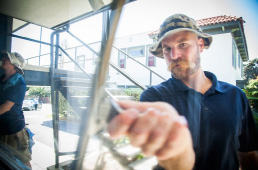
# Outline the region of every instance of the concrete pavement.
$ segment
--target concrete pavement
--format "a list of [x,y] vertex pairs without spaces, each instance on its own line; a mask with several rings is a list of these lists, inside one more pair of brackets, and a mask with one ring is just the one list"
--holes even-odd
[[[42,109],[37,111],[28,111],[24,112],[25,117],[26,121],[29,125],[28,126],[35,135],[33,138],[35,142],[32,149],[32,159],[31,164],[33,170],[45,170],[49,167],[55,165],[55,159],[54,144],[52,124],[52,113],[50,104],[43,104]],[[60,127],[59,136],[59,148],[60,152],[67,152],[76,151],[79,137],[76,132],[76,128],[79,128],[79,125],[64,121],[60,121]],[[91,153],[99,149],[99,140],[93,137],[89,140],[89,144],[87,149],[87,153]],[[74,155],[67,155],[65,156],[59,156],[59,163],[66,162],[72,160]]]

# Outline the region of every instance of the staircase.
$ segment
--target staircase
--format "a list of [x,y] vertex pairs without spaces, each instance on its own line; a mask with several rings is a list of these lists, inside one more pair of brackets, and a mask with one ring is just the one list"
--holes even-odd
[[[114,141],[109,138],[107,133],[104,132],[96,135],[98,139],[103,142],[104,146],[100,153],[97,149],[93,155],[89,154],[85,156],[85,161],[87,163],[84,168],[89,168],[93,165],[97,165],[98,168],[114,170],[114,166],[119,169],[118,166],[122,169],[144,169],[152,169],[152,167],[158,163],[154,157],[149,158],[145,158],[138,160],[139,157],[141,157],[141,153],[140,149],[132,147],[129,142],[126,138],[119,139]],[[60,71],[55,72],[55,79],[54,77],[55,85],[55,91],[61,93],[67,101],[74,111],[75,114],[74,117],[81,117],[81,115],[87,113],[86,103],[91,99],[89,94],[92,89],[93,84],[91,79],[86,76],[82,73],[78,72],[72,72],[62,71],[58,70]],[[115,98],[119,100],[133,100],[133,97],[126,95],[122,89],[117,88],[115,83],[107,81],[106,84],[106,90]],[[59,164],[64,167],[70,166],[71,162],[66,164],[64,162]],[[66,154],[75,154],[73,152]],[[54,131],[58,131],[58,129],[54,129]],[[56,154],[59,155],[66,155],[64,154]],[[51,167],[47,169],[52,169]]]

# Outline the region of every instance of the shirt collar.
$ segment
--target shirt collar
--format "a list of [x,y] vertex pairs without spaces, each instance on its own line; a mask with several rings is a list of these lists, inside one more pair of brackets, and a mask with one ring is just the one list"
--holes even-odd
[[6,90],[8,87],[13,86],[19,81],[22,76],[18,73],[16,73],[10,77],[4,84],[4,86],[3,90]]
[[[205,76],[211,80],[212,82],[212,84],[211,88],[205,93],[215,93],[213,92],[217,91],[221,93],[225,92],[224,91],[218,84],[217,78],[216,77],[213,73],[206,71],[204,71]],[[183,83],[180,79],[176,79],[172,74],[172,82],[179,90],[184,91],[190,90],[193,88],[190,88]]]
[[210,89],[208,91],[212,90],[213,92],[214,90],[219,92],[222,93],[224,92],[223,88],[220,87],[218,83],[217,78],[213,73],[206,71],[204,71],[206,77],[210,79],[212,81],[212,85]]

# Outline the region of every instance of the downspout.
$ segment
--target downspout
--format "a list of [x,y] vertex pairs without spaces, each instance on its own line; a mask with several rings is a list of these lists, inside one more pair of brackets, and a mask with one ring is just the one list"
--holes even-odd
[[[52,122],[53,120],[53,131],[54,139],[55,157],[55,168],[58,168],[59,166],[59,151],[58,136],[58,132],[59,120],[58,122],[59,116],[57,112],[56,114],[55,104],[57,103],[54,103],[55,99],[55,95],[54,93],[55,89],[54,78],[54,37],[55,35],[69,30],[69,25],[68,25],[59,30],[54,31],[51,33],[50,42],[50,67],[51,65],[50,72],[51,92],[52,113],[53,117]],[[57,46],[56,48],[58,48]]]

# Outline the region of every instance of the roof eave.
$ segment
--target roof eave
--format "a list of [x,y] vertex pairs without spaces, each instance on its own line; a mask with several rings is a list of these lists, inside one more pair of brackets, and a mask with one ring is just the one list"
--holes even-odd
[[243,61],[248,61],[249,59],[248,51],[247,46],[245,35],[243,27],[243,21],[237,20],[238,21],[233,21],[229,22],[216,24],[203,26],[199,26],[202,28],[203,32],[213,35],[217,34],[230,33],[231,33],[237,46],[239,52]]

